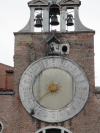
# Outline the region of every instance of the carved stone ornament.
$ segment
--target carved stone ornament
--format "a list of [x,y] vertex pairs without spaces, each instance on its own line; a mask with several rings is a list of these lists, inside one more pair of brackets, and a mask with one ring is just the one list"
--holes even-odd
[[62,57],[56,56],[48,56],[50,57],[45,57],[38,60],[32,63],[24,72],[21,78],[19,86],[19,93],[21,100],[22,103],[27,112],[37,119],[47,122],[52,122],[52,123],[65,121],[73,117],[78,113],[79,113],[84,106],[87,100],[89,92],[89,85],[88,80],[82,68],[77,64],[71,60]]
[[38,5],[44,6],[43,5],[47,6],[48,4],[48,2],[41,0],[34,0],[36,1],[32,1],[28,2],[28,5],[31,6],[37,6],[35,5],[39,6]]
[[70,5],[68,6],[76,5],[80,5],[82,3],[78,0],[61,0],[60,3],[60,5]]

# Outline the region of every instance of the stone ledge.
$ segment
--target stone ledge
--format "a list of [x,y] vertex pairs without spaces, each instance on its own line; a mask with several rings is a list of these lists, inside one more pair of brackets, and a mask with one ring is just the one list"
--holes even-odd
[[[95,31],[93,30],[89,30],[91,31],[70,31],[61,32],[59,31],[55,33],[59,34],[72,34],[85,33],[94,33],[95,35]],[[40,35],[45,34],[52,34],[52,32],[14,32],[14,35],[19,35],[23,34],[22,35],[24,34],[29,35],[27,34],[38,35],[42,34]]]
[[10,92],[4,91],[6,92],[0,92],[0,95],[12,95],[16,93],[14,91]]

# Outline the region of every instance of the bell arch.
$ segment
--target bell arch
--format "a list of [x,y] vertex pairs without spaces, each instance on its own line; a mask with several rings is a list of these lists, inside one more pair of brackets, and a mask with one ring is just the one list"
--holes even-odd
[[[50,30],[55,30],[55,29],[59,31],[60,31],[60,24],[59,26],[60,22],[60,9],[59,5],[55,4],[51,4],[49,7],[49,24]],[[55,26],[56,26],[56,27],[55,28]]]
[[60,15],[60,12],[59,7],[60,9],[59,5],[55,4],[53,4],[49,6],[49,15],[54,15],[52,14]]
[[36,133],[73,133],[67,129],[64,128],[59,126],[60,127],[56,126],[47,126],[49,127],[45,127],[35,132]]

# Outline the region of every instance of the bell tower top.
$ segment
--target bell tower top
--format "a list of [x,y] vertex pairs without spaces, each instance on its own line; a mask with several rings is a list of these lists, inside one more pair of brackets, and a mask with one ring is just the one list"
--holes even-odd
[[29,2],[28,1],[28,6],[31,7],[42,6],[40,7],[44,6],[48,6],[48,1],[46,0],[33,0]]
[[[41,32],[49,32],[51,31],[53,26],[56,26],[57,30],[59,25],[60,32],[68,32],[68,27],[71,26],[69,27],[73,26],[74,27],[74,31],[94,31],[90,29],[89,29],[82,24],[79,17],[78,11],[80,4],[81,6],[81,1],[77,0],[33,0],[29,2],[28,1],[28,5],[30,9],[30,19],[27,25],[21,30],[18,32],[29,32],[27,33],[33,32],[31,33],[35,32],[35,28],[37,32],[39,30],[36,28],[41,28]],[[72,14],[73,11],[73,16]],[[70,10],[72,11],[69,11]]]
[[36,6],[37,4],[37,7],[39,3],[40,6],[44,5],[45,6],[49,4],[51,5],[54,4],[58,4],[62,6],[66,6],[64,5],[69,6],[73,6],[71,5],[76,6],[74,5],[80,6],[81,5],[81,1],[77,0],[33,0],[27,3],[29,4],[27,5],[32,6]]

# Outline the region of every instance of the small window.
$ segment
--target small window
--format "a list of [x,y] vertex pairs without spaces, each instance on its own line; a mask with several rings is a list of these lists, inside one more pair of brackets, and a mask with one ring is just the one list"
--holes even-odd
[[63,52],[67,52],[67,46],[63,46],[62,49]]
[[59,129],[48,129],[47,128],[46,133],[61,133],[61,130]]

